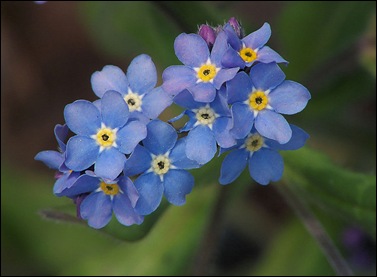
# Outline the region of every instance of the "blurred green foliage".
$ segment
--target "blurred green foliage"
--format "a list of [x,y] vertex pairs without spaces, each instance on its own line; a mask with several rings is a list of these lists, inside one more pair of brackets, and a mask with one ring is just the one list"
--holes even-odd
[[[281,49],[273,47],[291,62],[284,70],[288,78],[303,83],[313,94],[306,110],[289,119],[310,133],[309,148],[284,153],[286,167],[283,179],[280,183],[270,185],[287,185],[304,199],[315,209],[326,229],[335,241],[340,235],[339,231],[351,225],[361,226],[375,241],[376,229],[375,126],[375,91],[375,2],[360,1],[342,2],[285,2],[272,29],[273,36],[281,45]],[[196,185],[186,204],[179,208],[165,203],[141,225],[128,228],[113,222],[102,231],[93,230],[68,216],[74,214],[71,200],[54,198],[51,191],[53,180],[28,173],[22,176],[9,164],[2,167],[1,207],[2,274],[35,275],[187,275],[193,272],[206,228],[212,222],[218,196],[222,188],[217,183],[222,156],[194,172]],[[159,74],[167,66],[179,63],[173,51],[174,38],[181,32],[195,32],[198,25],[208,22],[214,25],[221,24],[232,16],[239,17],[229,9],[222,9],[219,3],[193,1],[173,2],[83,2],[78,5],[81,19],[98,50],[112,57],[119,57],[128,60],[141,53],[149,54],[157,64]],[[289,217],[271,238],[265,239],[261,256],[256,261],[248,260],[239,268],[233,267],[232,275],[330,275],[334,274],[319,247],[297,220]],[[228,201],[223,204],[225,210],[246,196],[252,179],[245,171],[234,184]],[[270,232],[268,225],[263,226],[263,222],[254,222],[253,213],[246,209],[238,211],[239,217],[253,225]],[[252,18],[242,16],[241,20],[248,34],[256,29]],[[37,213],[42,210],[57,221],[45,220]],[[375,267],[363,273],[370,275],[375,274]],[[218,269],[215,273],[225,273]]]

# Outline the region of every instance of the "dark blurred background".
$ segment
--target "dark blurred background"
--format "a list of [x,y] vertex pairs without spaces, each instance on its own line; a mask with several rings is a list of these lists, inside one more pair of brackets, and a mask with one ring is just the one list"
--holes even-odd
[[[1,264],[1,275],[189,275],[331,275],[335,274],[319,247],[296,217],[274,185],[263,187],[256,184],[245,174],[241,182],[223,188],[216,182],[220,163],[206,166],[198,175],[196,187],[184,207],[169,207],[147,220],[146,227],[130,228],[125,239],[112,233],[99,232],[56,215],[48,216],[50,220],[42,218],[41,211],[51,208],[63,210],[71,206],[70,200],[56,198],[52,193],[54,172],[32,158],[40,151],[57,148],[53,130],[56,123],[64,124],[63,112],[65,105],[79,99],[96,100],[90,84],[91,74],[109,63],[126,70],[134,56],[144,53],[151,55],[157,67],[159,78],[167,66],[179,63],[174,54],[173,41],[180,32],[194,33],[200,24],[221,25],[233,16],[239,19],[248,35],[269,21],[273,35],[267,44],[291,63],[284,69],[288,79],[300,82],[308,88],[313,98],[302,113],[288,118],[290,122],[297,124],[311,135],[308,146],[316,152],[322,153],[343,172],[357,172],[373,178],[375,193],[376,139],[376,27],[375,2],[360,1],[342,2],[237,1],[227,2],[188,1],[178,2],[57,2],[49,1],[45,3],[1,1]],[[375,221],[375,196],[370,196],[372,205],[368,206],[367,223],[363,225],[363,209],[353,221],[342,214],[330,213],[314,200],[310,207],[322,222],[349,265],[357,274],[375,275],[375,229],[366,227]],[[168,119],[178,114],[173,106],[161,115],[161,119]],[[289,171],[281,183],[294,179]],[[294,161],[311,163],[311,159],[298,161],[299,157]]]

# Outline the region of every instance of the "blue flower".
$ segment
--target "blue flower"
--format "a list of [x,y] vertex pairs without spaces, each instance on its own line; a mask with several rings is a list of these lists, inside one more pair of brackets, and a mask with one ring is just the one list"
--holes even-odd
[[134,208],[139,195],[134,185],[130,179],[123,175],[113,181],[100,178],[90,171],[86,171],[86,173],[79,177],[73,186],[66,192],[67,196],[73,197],[79,195],[88,194],[83,200],[78,197],[78,208],[81,218],[89,221],[88,222],[89,226],[98,229],[107,225],[111,221],[113,211],[115,216],[120,223],[126,226],[142,223],[144,218],[137,213]]
[[196,102],[187,90],[181,93],[174,98],[174,102],[187,109],[180,115],[170,121],[175,121],[179,119],[185,114],[189,117],[189,120],[184,127],[180,130],[181,132],[188,131],[185,153],[189,159],[196,161],[200,164],[204,164],[210,161],[214,156],[217,150],[217,144],[221,147],[228,148],[236,144],[236,141],[230,132],[232,125],[231,114],[225,99],[223,96],[223,90],[217,95],[213,102],[209,103],[204,103]]
[[153,120],[147,126],[148,132],[147,136],[142,142],[144,146],[138,145],[133,153],[125,164],[124,175],[131,176],[141,174],[135,181],[135,185],[139,193],[139,199],[134,209],[141,215],[148,215],[157,209],[164,195],[169,202],[174,205],[183,205],[186,201],[185,196],[192,191],[194,184],[194,177],[185,169],[190,169],[200,167],[197,163],[187,158],[185,154],[185,139],[181,139],[177,141],[177,134],[174,128],[170,125],[159,120]]
[[136,120],[129,121],[129,114],[128,107],[120,94],[114,91],[108,91],[103,96],[101,100],[101,111],[91,102],[84,100],[78,100],[73,103],[66,106],[64,112],[65,119],[69,129],[77,135],[70,138],[67,144],[65,165],[75,171],[80,171],[85,170],[94,164],[94,171],[97,176],[113,180],[122,172],[126,158],[124,154],[130,154],[138,143],[146,137],[146,125]]
[[228,37],[228,41],[231,46],[224,55],[222,62],[223,66],[230,67],[241,67],[239,68],[250,67],[254,62],[269,63],[273,62],[280,63],[289,63],[284,59],[277,53],[269,47],[265,45],[269,39],[271,35],[271,30],[270,25],[266,23],[258,30],[254,32],[243,38],[242,39],[231,25],[231,22],[224,27],[224,29]]
[[250,176],[259,184],[266,185],[273,181],[278,181],[282,176],[284,168],[283,159],[277,150],[296,150],[302,147],[309,137],[307,133],[295,125],[290,125],[292,132],[292,138],[285,144],[280,144],[275,141],[269,139],[262,136],[254,129],[251,132],[245,139],[239,140],[237,146],[233,148],[229,154],[225,158],[222,164],[221,173],[219,180],[220,184],[225,185],[231,183],[238,178],[248,164]]
[[136,118],[146,123],[151,119],[156,119],[165,108],[171,105],[173,99],[159,87],[155,88],[157,81],[157,73],[156,68],[150,56],[143,54],[133,59],[127,70],[127,75],[118,67],[111,65],[107,65],[100,71],[93,72],[91,79],[92,89],[98,97],[102,98],[105,93],[110,90],[116,91],[120,93],[125,101],[128,105],[130,113],[130,118]]
[[205,40],[200,35],[194,34],[187,34],[183,33],[176,38],[174,45],[175,52],[177,57],[184,65],[172,66],[168,67],[163,73],[163,89],[172,96],[174,96],[186,89],[193,95],[195,101],[199,102],[210,103],[215,99],[216,93],[220,88],[223,83],[233,78],[237,72],[239,68],[226,68],[221,65],[222,57],[229,47],[227,43],[227,39],[224,32],[220,32],[217,36],[211,52]]
[[65,164],[65,156],[66,146],[64,142],[66,140],[68,133],[68,126],[64,125],[57,124],[54,129],[54,133],[59,146],[59,151],[50,150],[42,151],[37,154],[34,159],[43,162],[48,167],[58,171],[56,175],[57,180],[56,181],[53,188],[53,193],[58,196],[64,196],[64,191],[72,186],[80,175],[80,172],[75,172],[68,168]]
[[297,113],[304,109],[311,96],[308,90],[300,84],[292,81],[285,80],[285,75],[276,63],[265,64],[261,63],[252,67],[249,74],[242,72],[238,73],[232,80],[227,83],[228,104],[233,104],[231,108],[234,124],[234,126],[231,131],[236,139],[242,139],[249,133],[254,123],[256,130],[263,136],[277,141],[282,144],[286,143],[290,140],[292,132],[287,121],[281,114],[287,114],[289,115]]

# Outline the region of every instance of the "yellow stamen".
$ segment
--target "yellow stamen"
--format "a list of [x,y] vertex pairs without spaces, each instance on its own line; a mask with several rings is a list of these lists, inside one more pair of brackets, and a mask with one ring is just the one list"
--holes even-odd
[[252,93],[249,98],[249,106],[254,110],[260,111],[266,108],[266,107],[268,103],[268,99],[266,95],[263,91],[262,91],[259,90]]
[[106,194],[109,195],[116,195],[118,194],[120,190],[118,185],[116,184],[108,184],[104,182],[101,182],[100,185],[101,190]]
[[167,173],[170,168],[170,162],[169,158],[163,155],[159,155],[155,157],[152,162],[152,167],[154,172],[159,175],[163,175],[163,174]]
[[252,62],[257,59],[257,54],[253,49],[249,48],[244,48],[240,50],[239,54],[244,61],[249,63]]
[[197,73],[197,78],[204,82],[208,82],[215,78],[215,77],[217,73],[216,68],[214,65],[210,64],[205,64],[200,67]]
[[115,141],[116,139],[116,135],[114,131],[112,129],[108,128],[103,128],[99,130],[96,135],[96,139],[98,144],[103,147],[111,147]]
[[253,152],[258,151],[263,146],[264,142],[264,141],[263,137],[258,134],[253,134],[246,140],[245,145],[247,150]]

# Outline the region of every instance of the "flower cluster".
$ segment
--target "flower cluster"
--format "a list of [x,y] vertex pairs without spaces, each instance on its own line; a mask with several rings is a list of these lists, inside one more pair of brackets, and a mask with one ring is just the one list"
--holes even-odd
[[[157,209],[163,196],[173,205],[183,205],[194,186],[194,178],[188,170],[198,168],[212,160],[217,152],[221,154],[228,153],[222,164],[219,181],[223,185],[231,183],[237,178],[248,164],[250,175],[256,182],[265,185],[282,177],[284,164],[278,150],[294,150],[303,146],[309,136],[301,129],[287,122],[283,115],[295,114],[304,109],[310,97],[308,90],[296,82],[285,80],[285,75],[278,64],[287,64],[286,60],[266,45],[271,35],[270,25],[266,23],[258,30],[246,36],[238,21],[232,17],[224,26],[201,25],[197,34],[181,34],[175,39],[174,46],[175,54],[183,64],[170,66],[163,73],[161,86],[157,87],[157,70],[150,56],[142,54],[133,59],[125,74],[119,67],[108,65],[91,76],[92,88],[98,99],[94,101],[78,100],[66,106],[64,112],[65,124],[55,126],[55,134],[60,151],[43,151],[37,154],[35,159],[43,162],[49,167],[57,171],[53,191],[55,195],[72,198],[76,204],[79,217],[86,220],[92,228],[101,228],[107,225],[113,214],[122,225],[141,224],[145,216]],[[158,119],[159,115],[173,103],[185,110],[167,123]],[[171,124],[184,116],[189,119],[178,132]]]

